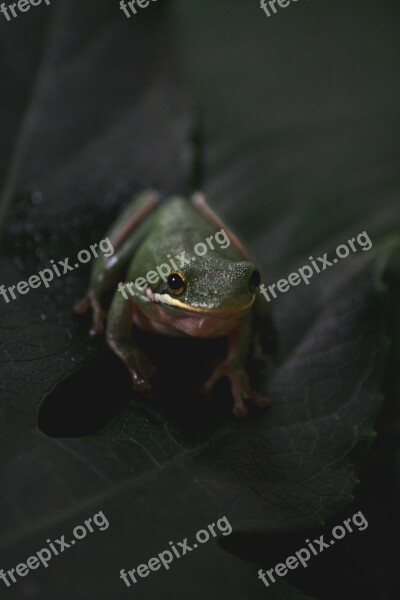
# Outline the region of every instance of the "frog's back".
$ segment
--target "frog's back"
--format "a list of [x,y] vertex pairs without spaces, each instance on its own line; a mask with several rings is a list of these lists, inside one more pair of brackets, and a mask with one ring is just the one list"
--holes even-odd
[[191,247],[198,242],[215,233],[216,228],[197,212],[190,202],[190,201],[180,196],[174,196],[163,201],[155,214],[152,229],[152,236],[155,236],[164,241],[166,247],[179,248],[185,249],[189,244]]
[[[200,214],[187,198],[179,196],[173,196],[162,201],[160,205],[152,216],[151,229],[140,250],[141,260],[157,264],[165,261],[165,257],[169,255],[175,256],[184,251],[192,255],[197,244],[206,242],[207,238],[214,238],[215,234],[219,229]],[[203,260],[212,255],[222,254],[224,258],[236,261],[242,259],[234,245],[228,245],[214,244],[212,253],[208,251]]]
[[183,230],[188,231],[192,229],[204,234],[215,231],[215,228],[202,216],[198,213],[189,200],[181,196],[174,196],[162,201],[156,215],[155,223],[155,227],[159,227],[163,232],[168,234],[169,230],[174,233],[178,230]]

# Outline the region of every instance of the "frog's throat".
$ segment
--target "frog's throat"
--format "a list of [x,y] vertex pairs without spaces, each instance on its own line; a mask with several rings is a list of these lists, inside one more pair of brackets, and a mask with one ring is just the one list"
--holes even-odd
[[213,308],[194,306],[183,302],[166,294],[153,293],[149,286],[146,290],[146,295],[151,302],[176,308],[192,313],[207,314],[218,316],[230,316],[243,313],[251,307],[255,300],[255,294],[250,301],[239,308]]

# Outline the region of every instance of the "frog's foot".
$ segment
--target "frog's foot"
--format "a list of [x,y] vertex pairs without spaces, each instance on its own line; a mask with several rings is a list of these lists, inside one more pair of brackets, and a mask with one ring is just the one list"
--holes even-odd
[[91,335],[102,334],[104,331],[104,325],[106,317],[106,314],[97,298],[90,289],[87,294],[79,301],[74,305],[74,313],[80,315],[84,315],[91,307],[93,312],[92,327],[90,333]]
[[144,395],[151,396],[152,394],[152,388],[151,381],[156,375],[156,370],[145,354],[139,354],[135,362],[134,366],[126,364],[131,378],[134,390],[139,393]]
[[259,408],[265,408],[268,404],[268,400],[258,393],[251,389],[248,377],[244,369],[234,368],[225,361],[221,361],[215,368],[212,374],[206,382],[202,385],[201,391],[206,394],[210,393],[218,380],[223,377],[227,377],[231,384],[233,399],[233,414],[237,417],[243,417],[247,416],[248,412],[243,400],[252,400]]

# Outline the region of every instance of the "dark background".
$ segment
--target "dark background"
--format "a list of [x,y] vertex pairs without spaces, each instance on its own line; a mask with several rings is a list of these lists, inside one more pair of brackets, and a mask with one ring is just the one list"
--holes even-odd
[[[127,20],[115,0],[54,0],[51,7],[33,8],[9,23],[0,16],[0,170],[1,284],[12,285],[102,239],[110,223],[134,192],[150,185],[167,194],[202,187],[218,211],[245,240],[268,281],[273,282],[366,229],[373,242],[373,250],[352,255],[305,286],[292,289],[273,304],[280,345],[277,359],[252,376],[272,400],[269,411],[239,422],[231,418],[229,388],[223,382],[206,401],[196,392],[221,344],[142,337],[161,373],[154,400],[147,402],[133,394],[125,371],[104,347],[104,341],[88,336],[89,320],[74,318],[71,308],[87,287],[89,265],[7,304],[0,300],[0,490],[0,568],[11,569],[44,546],[46,538],[57,538],[102,509],[110,522],[109,530],[93,534],[10,588],[2,587],[1,597],[36,600],[104,598],[229,599],[386,599],[398,597],[398,545],[399,317],[399,9],[395,2],[298,0],[268,19],[256,0],[159,0]],[[369,529],[355,533],[267,589],[257,578],[258,567],[269,569],[304,545],[304,539],[317,537],[361,509]],[[207,525],[226,514],[235,534],[204,546],[127,589],[118,577],[121,568],[129,570]]]

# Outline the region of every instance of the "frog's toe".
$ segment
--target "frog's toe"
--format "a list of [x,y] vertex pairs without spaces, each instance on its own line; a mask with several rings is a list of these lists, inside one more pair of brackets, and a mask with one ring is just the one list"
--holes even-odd
[[78,315],[84,315],[91,307],[93,314],[92,327],[90,331],[90,335],[94,336],[95,335],[103,334],[105,327],[106,313],[103,309],[98,298],[96,296],[94,292],[90,289],[85,297],[84,297],[74,305],[74,313]]
[[200,389],[201,394],[209,395],[212,391],[214,387],[218,380],[227,375],[227,371],[226,366],[224,362],[220,362],[214,369],[212,373],[208,379],[204,382]]
[[90,331],[90,335],[103,335],[105,328],[106,312],[97,305],[93,310],[93,317],[92,328]]
[[248,381],[248,377],[244,370],[229,370],[227,374],[231,384],[233,398],[234,402],[233,409],[233,414],[237,417],[241,418],[247,416],[248,412],[247,408],[245,406],[244,401],[250,398],[251,392]]
[[212,390],[218,380],[223,377],[227,377],[231,385],[233,400],[233,414],[237,417],[241,418],[247,416],[248,412],[244,402],[246,400],[250,400],[260,408],[265,408],[268,404],[268,400],[260,394],[251,389],[247,373],[242,369],[235,368],[223,361],[215,367],[213,372],[201,388],[201,392],[208,395]]
[[136,371],[131,371],[131,378],[134,391],[138,392],[140,394],[148,396],[152,396],[152,386],[149,379],[145,377],[139,372],[135,370]]
[[263,396],[257,392],[251,389],[248,377],[244,370],[234,371],[229,375],[232,388],[232,392],[234,400],[234,404],[233,411],[234,415],[239,417],[246,416],[248,410],[244,414],[244,400],[250,400],[260,408],[265,408],[268,404],[268,400]]
[[76,302],[73,308],[73,312],[78,315],[82,315],[86,313],[89,309],[91,305],[90,297],[87,295],[80,300]]
[[97,298],[91,293],[90,297],[93,314],[92,328],[91,333],[93,335],[99,335],[104,333],[106,316],[106,312],[103,310],[101,305]]
[[152,393],[152,389],[151,380],[156,376],[157,372],[155,368],[148,359],[142,356],[140,360],[134,367],[129,369],[132,382],[134,390],[139,393],[150,396]]
[[248,411],[242,401],[240,404],[235,403],[232,410],[233,414],[238,418],[243,418],[247,416],[248,415]]

